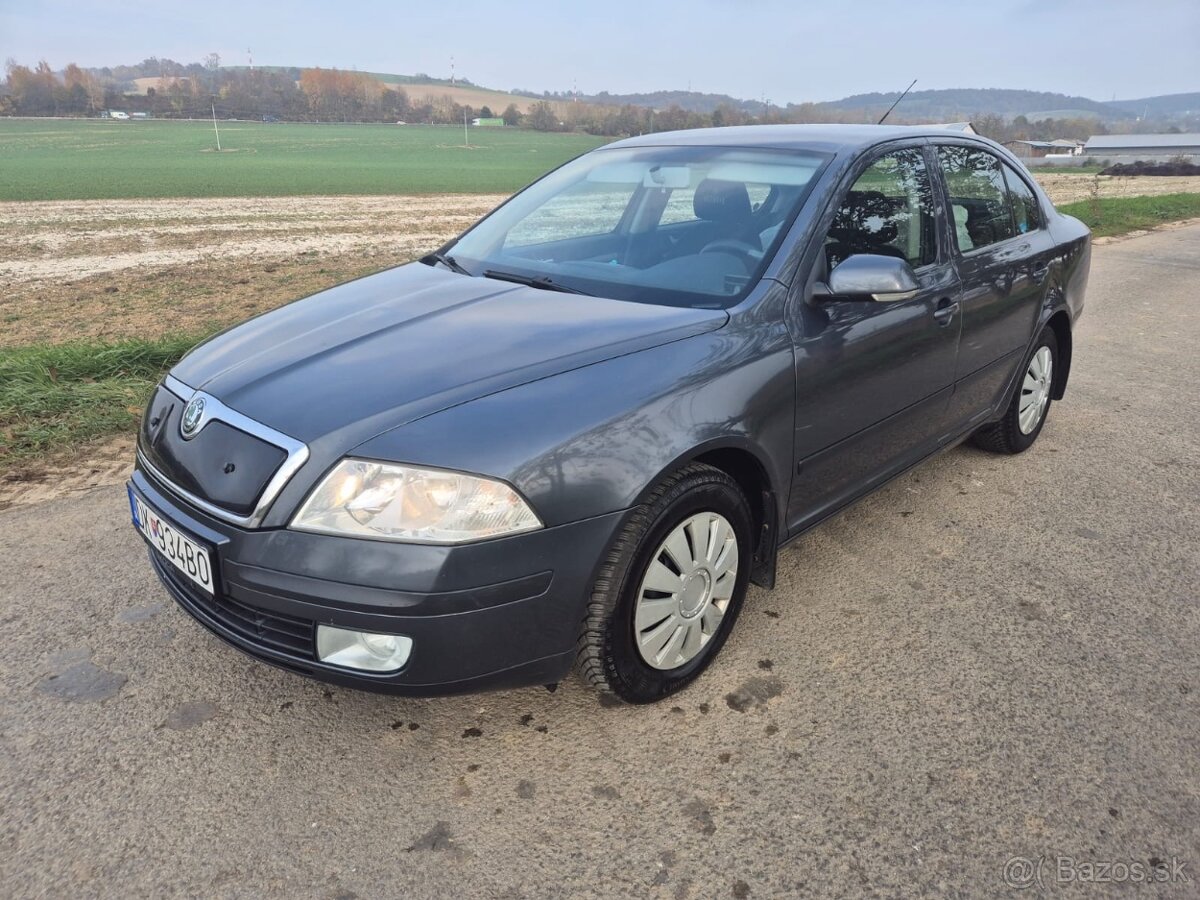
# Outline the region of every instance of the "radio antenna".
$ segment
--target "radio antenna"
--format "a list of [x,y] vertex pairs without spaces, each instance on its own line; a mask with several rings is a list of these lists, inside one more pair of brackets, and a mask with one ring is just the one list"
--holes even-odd
[[877,124],[882,124],[888,117],[898,104],[909,92],[916,83],[918,79],[914,78],[910,84],[902,93],[882,117]]

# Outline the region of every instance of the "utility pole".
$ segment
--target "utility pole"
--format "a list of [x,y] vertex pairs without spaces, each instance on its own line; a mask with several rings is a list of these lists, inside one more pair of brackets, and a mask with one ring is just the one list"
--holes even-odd
[[212,119],[214,127],[214,131],[216,136],[217,149],[219,153],[221,149],[217,119],[215,113],[215,101],[213,101],[209,104],[212,111]]
[[469,135],[467,119],[467,112],[464,107],[463,114],[464,136],[464,146],[469,148]]

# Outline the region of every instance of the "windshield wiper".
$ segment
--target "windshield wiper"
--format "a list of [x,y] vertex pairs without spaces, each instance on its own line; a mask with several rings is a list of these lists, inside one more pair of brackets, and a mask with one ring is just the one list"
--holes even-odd
[[523,285],[539,289],[591,296],[584,291],[554,281],[547,276],[530,276],[490,269],[483,273],[484,277]]
[[461,265],[451,256],[440,251],[435,251],[424,256],[421,261],[427,264],[439,263],[449,269],[459,274],[471,276],[471,274],[466,268]]

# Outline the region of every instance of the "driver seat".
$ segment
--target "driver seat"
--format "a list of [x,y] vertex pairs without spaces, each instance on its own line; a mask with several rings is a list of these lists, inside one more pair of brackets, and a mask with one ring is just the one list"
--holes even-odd
[[711,223],[709,243],[716,240],[731,239],[747,244],[761,253],[762,245],[758,232],[754,225],[752,216],[753,210],[745,183],[706,178],[697,185],[693,197],[693,209],[697,218]]

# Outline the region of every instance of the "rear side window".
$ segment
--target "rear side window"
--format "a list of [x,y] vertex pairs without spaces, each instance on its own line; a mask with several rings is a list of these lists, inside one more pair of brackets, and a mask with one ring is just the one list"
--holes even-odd
[[1012,237],[1016,234],[1007,188],[999,159],[988,152],[967,146],[938,146],[938,157],[944,174],[954,219],[954,228],[960,251],[965,252],[987,246]]
[[1041,225],[1040,209],[1036,197],[1030,187],[1011,166],[1003,163],[1003,170],[1008,189],[1010,203],[1012,207],[1017,233],[1024,233],[1038,229]]

